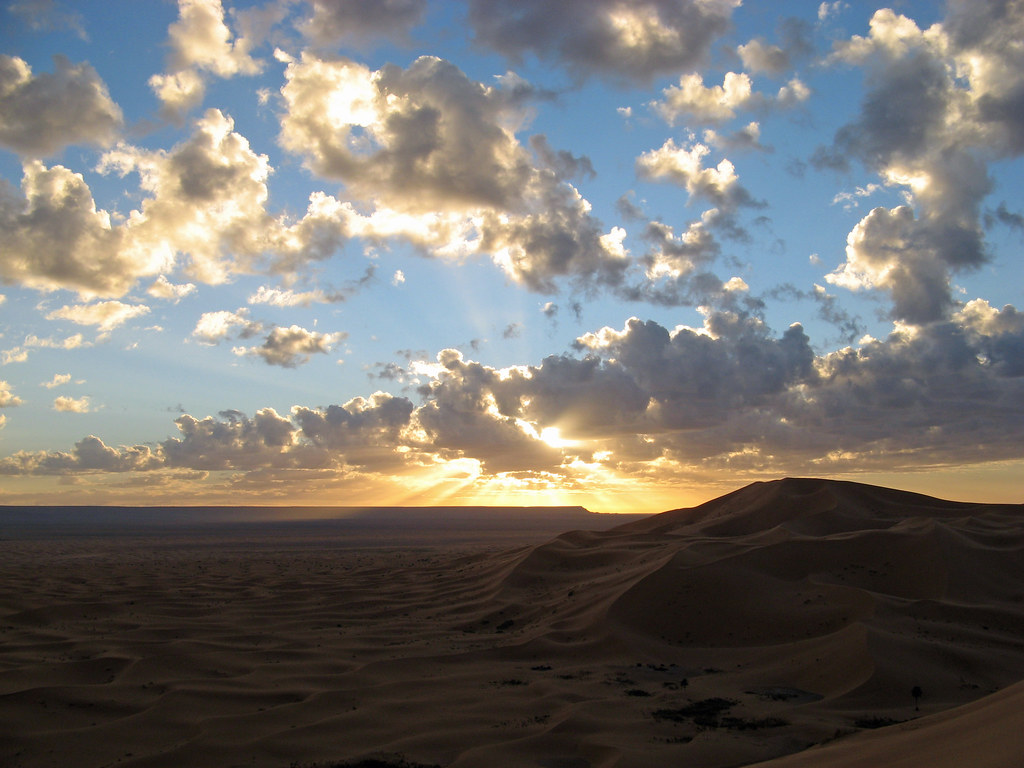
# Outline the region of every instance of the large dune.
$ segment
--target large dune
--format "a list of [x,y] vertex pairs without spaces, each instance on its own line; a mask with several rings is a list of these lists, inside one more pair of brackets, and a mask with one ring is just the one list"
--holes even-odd
[[353,545],[344,532],[280,525],[181,537],[172,530],[10,539],[0,542],[0,764],[15,766],[242,766],[339,765],[371,758],[438,766],[743,766],[769,761],[765,768],[968,765],[992,768],[1024,765],[1024,506],[956,503],[851,482],[790,479],[752,485],[698,507],[643,518],[606,530],[575,530],[550,539],[541,530],[452,540],[444,530],[400,540],[390,528],[378,542]]

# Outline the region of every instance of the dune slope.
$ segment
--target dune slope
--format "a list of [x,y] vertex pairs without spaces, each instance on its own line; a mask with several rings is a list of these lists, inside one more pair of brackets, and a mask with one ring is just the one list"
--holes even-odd
[[17,766],[250,766],[331,765],[373,757],[444,766],[735,766],[759,763],[788,766],[942,765],[938,758],[976,748],[979,728],[990,738],[989,759],[957,762],[994,768],[1021,751],[1020,681],[1024,680],[1024,506],[955,503],[851,482],[790,479],[752,485],[695,508],[671,511],[602,531],[570,531],[537,546],[424,544],[345,547],[327,537],[301,538],[278,526],[269,541],[248,528],[244,539],[120,539],[103,537],[4,543],[0,601],[0,749]]

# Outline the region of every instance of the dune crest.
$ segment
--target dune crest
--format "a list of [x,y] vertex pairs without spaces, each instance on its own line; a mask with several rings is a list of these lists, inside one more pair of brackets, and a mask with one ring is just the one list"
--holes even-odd
[[461,540],[440,529],[411,541],[395,537],[391,519],[374,544],[345,542],[345,531],[284,525],[227,530],[220,538],[171,535],[74,537],[2,541],[5,575],[0,585],[0,718],[11,725],[0,744],[15,766],[102,765],[162,767],[333,765],[370,758],[440,766],[738,766],[776,759],[778,767],[876,765],[887,748],[908,756],[926,742],[946,745],[924,761],[891,764],[942,766],[962,728],[965,746],[980,721],[1000,746],[970,764],[994,768],[1019,745],[1018,708],[1024,676],[1024,506],[960,503],[849,482],[790,478],[751,485],[691,509],[674,510],[602,530],[574,530],[552,538],[541,530]]

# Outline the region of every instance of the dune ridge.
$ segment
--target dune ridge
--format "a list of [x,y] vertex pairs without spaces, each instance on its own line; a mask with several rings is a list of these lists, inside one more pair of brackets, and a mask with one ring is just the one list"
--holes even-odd
[[[0,748],[14,766],[236,766],[332,765],[369,758],[442,766],[742,766],[965,765],[1001,768],[1023,753],[1024,651],[1024,506],[954,502],[856,483],[790,478],[751,485],[694,508],[670,511],[602,530],[572,530],[552,538],[542,530],[453,542],[444,531],[409,543],[386,535],[366,546],[344,545],[339,535],[278,526],[262,534],[251,529],[200,542],[187,536],[5,539],[0,607]],[[980,751],[979,732],[997,742]]]

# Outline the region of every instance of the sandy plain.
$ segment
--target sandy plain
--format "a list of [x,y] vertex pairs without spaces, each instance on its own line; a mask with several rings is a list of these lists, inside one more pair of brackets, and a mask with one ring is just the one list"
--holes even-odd
[[1024,506],[955,503],[864,485],[819,480],[789,479],[755,484],[698,507],[621,522],[575,510],[549,510],[500,525],[462,510],[460,519],[381,517],[372,526],[301,517],[243,523],[197,512],[171,526],[159,516],[128,526],[114,512],[84,520],[7,510],[0,541],[0,766],[287,768],[294,766],[533,766],[563,768],[664,766],[777,768],[887,766],[1020,768],[1024,756]]

